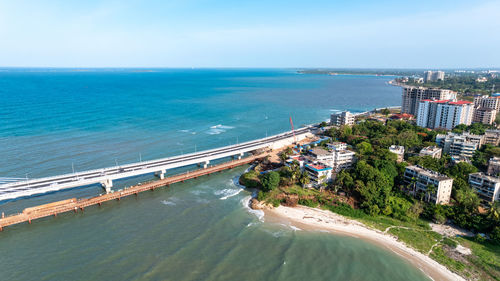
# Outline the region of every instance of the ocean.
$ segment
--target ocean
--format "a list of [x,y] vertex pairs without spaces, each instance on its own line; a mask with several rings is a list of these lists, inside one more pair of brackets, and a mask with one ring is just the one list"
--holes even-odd
[[[293,117],[294,127],[326,120],[333,111],[342,110],[357,112],[400,104],[401,89],[387,84],[391,77],[344,75],[335,76],[299,74],[293,69],[8,69],[0,69],[0,177],[34,178],[148,160],[228,145],[290,130],[289,117]],[[388,250],[355,238],[297,229],[291,225],[267,222],[261,212],[250,210],[246,205],[252,193],[237,184],[238,177],[247,167],[241,167],[212,176],[199,178],[96,207],[77,214],[70,213],[7,228],[0,235],[0,280],[306,280],[429,280],[421,271]],[[10,215],[29,206],[72,197],[91,197],[103,192],[102,188],[96,185],[19,200],[0,203],[0,211]],[[114,182],[115,190],[154,178],[153,174]]]

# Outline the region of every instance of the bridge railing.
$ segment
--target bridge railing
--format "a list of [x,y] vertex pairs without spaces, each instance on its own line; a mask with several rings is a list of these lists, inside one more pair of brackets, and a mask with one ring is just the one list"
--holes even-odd
[[[24,185],[35,184],[42,180],[46,181],[55,180],[59,178],[66,177],[70,178],[71,177],[77,178],[82,175],[90,173],[102,173],[119,168],[125,169],[137,165],[145,165],[152,164],[156,162],[167,161],[171,160],[180,159],[187,157],[205,154],[216,151],[216,150],[225,149],[236,148],[240,146],[244,146],[256,142],[265,142],[277,137],[282,137],[292,133],[292,131],[287,131],[282,133],[274,135],[259,139],[231,145],[211,149],[202,151],[179,155],[169,157],[146,161],[132,163],[116,166],[102,168],[72,173],[63,174],[59,175],[25,180],[3,184],[0,184],[0,189],[3,189],[11,187],[22,184]],[[300,133],[308,131],[313,125],[308,125],[308,126],[295,130],[295,133]]]

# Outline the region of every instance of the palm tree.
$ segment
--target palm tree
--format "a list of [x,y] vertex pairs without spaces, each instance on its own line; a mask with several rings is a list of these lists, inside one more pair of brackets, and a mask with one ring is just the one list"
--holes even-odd
[[494,221],[499,222],[500,220],[500,201],[495,201],[494,203],[490,203],[490,207],[488,213],[488,218]]
[[299,181],[303,188],[306,185],[310,182],[309,174],[306,172],[304,171],[300,174]]
[[431,198],[432,195],[436,193],[437,189],[435,185],[431,184],[428,184],[426,188],[426,192],[425,193],[427,198],[426,201],[429,202]]

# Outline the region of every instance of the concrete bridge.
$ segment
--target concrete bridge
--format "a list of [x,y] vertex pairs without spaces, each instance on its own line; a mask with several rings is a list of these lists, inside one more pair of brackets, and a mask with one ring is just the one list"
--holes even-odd
[[[162,180],[165,176],[167,170],[197,164],[206,168],[211,161],[218,159],[229,157],[235,157],[240,158],[246,153],[261,149],[275,149],[294,143],[294,138],[292,131],[260,139],[229,146],[166,158],[129,164],[106,168],[42,178],[8,183],[0,185],[0,201],[9,200],[71,188],[96,184],[101,184],[106,191],[110,193],[114,180],[154,173]],[[301,140],[310,135],[312,126],[309,126],[295,130],[295,137],[297,141]]]

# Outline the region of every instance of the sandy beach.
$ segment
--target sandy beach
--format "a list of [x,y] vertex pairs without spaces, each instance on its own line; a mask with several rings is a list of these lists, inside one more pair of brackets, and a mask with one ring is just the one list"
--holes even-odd
[[329,211],[311,208],[303,206],[291,207],[280,206],[276,208],[264,208],[266,221],[275,222],[286,221],[292,225],[304,230],[311,231],[327,231],[333,233],[351,236],[366,240],[388,249],[407,260],[412,264],[423,271],[425,274],[434,280],[465,280],[460,276],[452,272],[442,265],[425,255],[407,246],[391,235],[375,230],[368,228],[358,221],[348,219],[342,216]]

